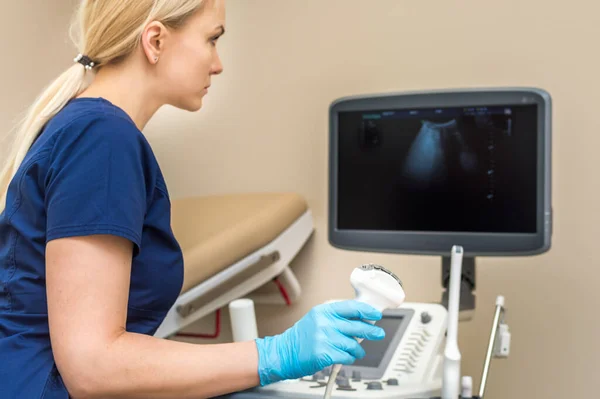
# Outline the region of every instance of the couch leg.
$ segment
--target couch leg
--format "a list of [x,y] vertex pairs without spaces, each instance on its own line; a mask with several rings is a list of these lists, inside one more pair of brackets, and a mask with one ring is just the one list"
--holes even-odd
[[247,296],[257,304],[270,305],[279,305],[292,304],[298,300],[302,292],[299,282],[289,266],[289,265],[284,268],[282,273],[276,278],[278,280],[280,292],[276,293],[259,293],[260,289]]

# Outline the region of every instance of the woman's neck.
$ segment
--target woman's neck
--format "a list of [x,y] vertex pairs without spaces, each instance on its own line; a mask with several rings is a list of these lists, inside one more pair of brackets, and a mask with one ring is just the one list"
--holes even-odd
[[101,68],[97,73],[94,80],[88,88],[81,93],[78,97],[99,97],[103,98],[122,109],[129,115],[139,129],[143,130],[147,123],[162,105],[160,101],[147,83],[142,73],[126,65],[113,66],[108,65]]

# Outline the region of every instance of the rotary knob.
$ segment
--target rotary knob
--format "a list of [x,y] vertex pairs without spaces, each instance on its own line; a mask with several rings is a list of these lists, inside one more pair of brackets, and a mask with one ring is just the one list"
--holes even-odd
[[426,324],[430,322],[432,318],[430,314],[427,312],[422,312],[421,315],[421,322],[424,324]]
[[350,387],[350,385],[349,381],[347,377],[337,377],[336,380],[336,384],[337,384],[341,387]]
[[395,378],[391,378],[387,380],[387,384],[391,386],[395,386],[399,385],[398,381],[399,380]]
[[367,390],[382,390],[383,388],[381,382],[377,382],[371,382],[367,383]]
[[361,372],[356,370],[352,372],[352,377],[353,381],[361,381]]

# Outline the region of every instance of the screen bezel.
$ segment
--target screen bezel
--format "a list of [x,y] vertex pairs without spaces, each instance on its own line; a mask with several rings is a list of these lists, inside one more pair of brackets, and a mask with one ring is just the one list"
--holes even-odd
[[[371,252],[380,252],[446,256],[453,245],[461,245],[469,256],[512,256],[535,255],[548,251],[551,244],[551,224],[552,220],[551,197],[551,97],[545,90],[534,88],[492,88],[490,89],[469,89],[391,93],[344,97],[333,101],[329,110],[329,219],[328,236],[330,244],[341,249]],[[341,230],[337,228],[338,214],[338,118],[339,112],[356,111],[370,111],[413,108],[528,105],[537,104],[537,168],[536,233],[529,234],[519,233],[480,233],[458,232],[400,231],[355,230]]]
[[382,312],[384,318],[402,318],[401,324],[390,341],[388,347],[387,347],[378,367],[357,366],[356,364],[342,366],[342,369],[346,371],[346,376],[351,377],[353,371],[357,371],[361,373],[361,378],[366,380],[373,379],[373,380],[382,378],[389,366],[390,362],[398,348],[415,313],[414,309],[403,308],[399,309],[387,309]]

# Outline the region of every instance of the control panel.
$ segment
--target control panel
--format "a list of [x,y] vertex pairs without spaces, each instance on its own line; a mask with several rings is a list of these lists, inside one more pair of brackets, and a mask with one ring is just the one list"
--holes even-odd
[[[344,366],[336,379],[336,385],[331,398],[348,399],[363,398],[382,399],[386,398],[401,399],[428,398],[441,394],[443,351],[447,321],[447,310],[439,304],[417,303],[404,303],[399,309],[383,311],[383,318],[376,323],[386,331],[386,337],[379,341],[365,341],[361,343],[366,353],[365,357],[348,366]],[[259,399],[276,398],[317,399],[323,397],[330,372],[330,367],[311,376],[299,379],[283,381],[266,386],[232,394],[224,397],[234,399]]]

